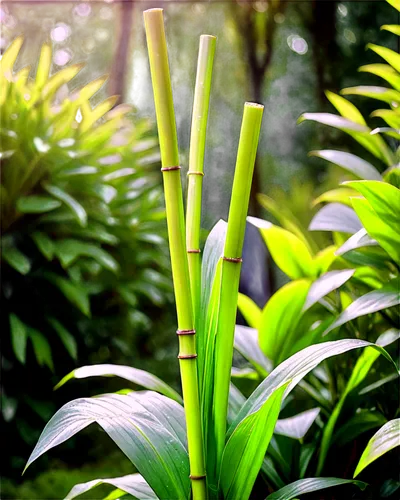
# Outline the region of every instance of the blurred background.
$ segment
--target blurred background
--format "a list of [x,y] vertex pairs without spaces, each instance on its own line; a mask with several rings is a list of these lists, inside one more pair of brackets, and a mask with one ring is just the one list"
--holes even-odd
[[[227,217],[243,103],[250,100],[263,103],[265,110],[250,206],[252,215],[267,217],[256,195],[262,192],[296,213],[306,226],[313,215],[311,199],[335,182],[339,172],[319,159],[306,156],[312,149],[346,149],[346,136],[334,130],[311,124],[296,125],[301,112],[332,111],[323,91],[380,81],[357,71],[358,66],[376,61],[373,53],[364,51],[366,43],[378,43],[394,49],[394,36],[378,30],[381,25],[399,22],[394,10],[384,1],[293,0],[192,2],[188,1],[33,1],[9,0],[0,4],[1,53],[20,35],[25,39],[13,69],[34,77],[43,44],[52,47],[50,75],[81,62],[85,65],[78,74],[58,87],[56,98],[61,106],[70,92],[108,74],[105,84],[95,86],[91,108],[110,96],[119,95],[113,115],[95,129],[95,117],[82,134],[56,128],[44,139],[39,130],[49,130],[46,114],[22,113],[25,105],[15,100],[2,106],[2,159],[15,176],[2,180],[2,358],[1,403],[3,463],[1,496],[5,499],[59,499],[77,482],[132,472],[130,463],[98,429],[91,428],[42,457],[21,477],[22,469],[46,421],[63,404],[73,398],[122,389],[121,381],[98,379],[75,381],[53,393],[54,384],[77,366],[112,362],[149,370],[179,389],[173,296],[171,287],[154,109],[142,15],[142,11],[155,6],[164,8],[183,175],[187,168],[192,104],[199,36],[204,33],[218,36],[213,80],[206,151],[203,210],[204,237],[218,219]],[[249,230],[245,251],[251,266],[244,265],[241,287],[262,306],[284,278],[270,264],[264,245]],[[26,179],[18,181],[18,169],[29,169],[45,152],[47,188],[70,202],[74,218],[47,199],[48,212],[20,200],[17,216],[11,202],[26,194]],[[369,114],[368,102],[356,100],[365,117]],[[107,168],[107,176],[98,177],[97,165]],[[82,120],[77,110],[73,123]],[[20,147],[11,146],[18,136]]]

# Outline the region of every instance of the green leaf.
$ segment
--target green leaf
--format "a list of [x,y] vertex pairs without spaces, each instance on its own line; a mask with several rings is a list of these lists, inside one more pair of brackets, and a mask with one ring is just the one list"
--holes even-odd
[[273,393],[257,412],[249,415],[239,423],[227,442],[223,453],[220,477],[220,486],[225,500],[248,499],[260,469],[279,414],[282,397],[287,386],[283,385]]
[[329,203],[319,210],[312,220],[309,226],[309,231],[333,231],[353,234],[360,230],[362,227],[361,223],[355,212],[350,208],[339,203]]
[[336,250],[336,255],[340,256],[341,255],[345,254],[350,251],[360,248],[371,246],[376,246],[378,245],[377,241],[373,239],[368,235],[367,231],[363,228],[351,236],[340,248]]
[[400,26],[398,25],[383,25],[382,27],[381,25],[381,30],[385,30],[397,35],[400,36]]
[[57,333],[64,346],[70,355],[74,360],[77,360],[77,346],[75,338],[73,337],[59,321],[54,318],[48,318],[49,323],[53,326],[54,329]]
[[25,275],[31,270],[31,265],[29,259],[20,251],[16,247],[12,246],[3,246],[1,250],[1,257],[13,268],[21,274]]
[[370,43],[371,44],[367,44],[366,49],[370,49],[376,53],[380,56],[386,61],[398,72],[400,72],[400,55],[396,52],[390,49]]
[[72,379],[80,379],[97,376],[113,377],[116,376],[150,390],[156,391],[182,404],[182,398],[176,391],[156,376],[146,371],[127,366],[108,364],[101,364],[97,365],[84,366],[74,370],[67,375],[56,385],[54,389],[58,389],[68,381]]
[[340,287],[352,277],[355,271],[354,269],[350,269],[346,270],[332,271],[326,273],[313,282],[308,292],[306,300],[302,310],[303,313],[311,307],[329,293]]
[[48,342],[42,333],[35,329],[28,327],[28,335],[32,342],[36,359],[40,366],[45,365],[49,367],[51,371],[54,371],[54,367],[50,347]]
[[246,399],[239,389],[232,383],[230,385],[229,395],[228,418],[228,423],[232,422],[235,417],[244,403]]
[[13,67],[17,58],[21,48],[24,40],[23,36],[20,35],[13,40],[6,50],[2,56],[1,65],[1,69],[3,74],[7,75],[11,78]]
[[366,134],[370,131],[368,127],[355,122],[343,117],[339,116],[335,114],[325,113],[305,113],[301,115],[297,123],[301,123],[306,120],[316,121],[316,122],[333,127],[346,132],[357,133],[362,133]]
[[352,201],[353,207],[358,216],[370,237],[376,240],[380,245],[390,256],[395,262],[400,262],[400,234],[394,230],[380,217],[375,212],[368,200],[361,198],[353,198]]
[[400,304],[400,278],[396,277],[376,291],[374,290],[358,298],[348,306],[330,326],[325,330],[324,335],[328,334],[332,330],[356,318],[377,312]]
[[307,280],[296,280],[285,285],[281,288],[270,298],[262,312],[261,322],[259,328],[259,339],[260,347],[267,357],[273,361],[275,365],[282,361],[289,355],[293,344],[296,339],[296,335],[300,335],[297,328],[311,283]]
[[400,1],[398,0],[387,0],[388,3],[392,6],[399,12],[400,12]]
[[234,346],[238,352],[250,362],[256,369],[259,374],[264,377],[271,371],[272,367],[271,361],[267,359],[259,347],[257,330],[255,329],[239,325],[236,325],[235,330],[235,335]]
[[261,310],[253,300],[245,295],[239,292],[238,299],[238,308],[239,310],[250,327],[257,329],[261,318]]
[[342,116],[350,120],[365,127],[366,123],[362,115],[356,107],[351,102],[344,98],[330,91],[324,91],[328,99]]
[[17,201],[17,205],[16,203],[17,210],[23,213],[42,213],[50,211],[60,207],[61,206],[61,202],[50,197],[42,196],[33,196],[20,197]]
[[97,422],[132,462],[160,500],[187,500],[190,491],[189,464],[186,446],[186,433],[184,411],[179,404],[154,392],[133,392],[126,395],[116,394],[107,394],[92,398],[80,398],[65,404],[50,420],[43,431],[35,448],[30,456],[25,469],[37,458],[50,449],[62,443],[92,423]]
[[391,105],[393,102],[400,103],[400,93],[395,90],[383,87],[373,86],[356,86],[343,89],[341,92],[344,95],[358,95],[373,98],[387,103]]
[[357,413],[344,424],[339,427],[332,440],[336,447],[340,447],[343,446],[357,438],[361,434],[382,425],[386,422],[386,418],[381,413],[374,411],[364,410]]
[[[371,113],[371,117],[377,117],[381,118],[386,122],[388,126],[398,130],[400,129],[400,117],[398,111],[394,111],[386,109],[380,109],[376,110]],[[394,161],[390,163],[389,162],[389,166],[393,166],[396,162]]]
[[90,257],[97,261],[101,266],[115,273],[119,270],[119,264],[111,255],[96,244],[86,242],[74,239],[63,239],[56,242],[56,254],[60,259],[63,267],[68,267],[75,262],[78,257],[83,256]]
[[67,495],[64,500],[70,500],[100,485],[105,484],[111,485],[128,494],[132,495],[135,500],[157,500],[157,496],[140,474],[136,473],[120,477],[114,478],[97,479],[84,483],[76,484]]
[[269,222],[249,216],[247,220],[254,225],[259,228],[274,261],[279,268],[292,279],[307,277],[313,274],[313,267],[312,256],[306,244],[298,237],[285,229],[275,226]]
[[56,198],[61,201],[70,209],[81,226],[84,227],[87,225],[87,214],[83,206],[79,203],[71,196],[66,192],[60,188],[56,186],[49,184],[45,184],[44,187],[50,194]]
[[23,364],[25,364],[26,358],[27,336],[26,326],[15,314],[11,313],[9,317],[10,319],[11,341],[14,353],[17,359]]
[[331,477],[326,477],[324,478],[311,478],[301,479],[287,485],[276,492],[269,495],[266,500],[292,500],[301,495],[345,484],[353,484],[363,490],[367,487],[367,483],[359,481],[350,480]]
[[333,150],[321,150],[317,151],[311,151],[308,155],[319,157],[324,159],[341,167],[355,175],[357,177],[362,179],[381,180],[382,178],[378,170],[373,165],[353,154],[345,152]]
[[360,472],[377,459],[387,452],[400,445],[400,418],[388,422],[382,427],[378,431],[370,440],[367,445],[359,461],[353,476],[354,477],[360,474]]
[[36,245],[40,251],[45,257],[48,260],[52,260],[54,256],[55,246],[54,248],[54,243],[46,233],[34,231],[31,236]]
[[365,65],[359,68],[359,71],[363,72],[367,72],[373,74],[382,78],[385,80],[397,90],[400,91],[400,74],[393,68],[389,65],[385,64],[368,64],[370,65]]
[[274,433],[288,437],[293,439],[302,440],[305,436],[318,416],[320,412],[320,408],[314,408],[300,413],[292,417],[287,418],[278,420],[275,427]]
[[341,203],[348,206],[351,206],[350,196],[356,196],[356,192],[354,190],[345,188],[339,188],[331,190],[325,192],[313,200],[312,206],[315,206],[321,203],[328,202],[334,202]]
[[46,273],[45,275],[46,279],[52,283],[59,288],[59,289],[71,303],[75,305],[82,313],[89,317],[90,315],[90,309],[89,298],[87,293],[85,289],[81,286],[57,275],[52,273]]

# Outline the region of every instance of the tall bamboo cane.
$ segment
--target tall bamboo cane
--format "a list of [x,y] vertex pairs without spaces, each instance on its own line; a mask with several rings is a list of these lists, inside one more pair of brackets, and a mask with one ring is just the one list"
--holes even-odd
[[151,9],[144,12],[144,18],[147,40],[160,144],[170,252],[178,321],[179,356],[187,429],[191,480],[194,500],[203,500],[207,498],[200,408],[197,372],[195,335],[187,256],[186,253],[184,213],[175,119],[162,9]]

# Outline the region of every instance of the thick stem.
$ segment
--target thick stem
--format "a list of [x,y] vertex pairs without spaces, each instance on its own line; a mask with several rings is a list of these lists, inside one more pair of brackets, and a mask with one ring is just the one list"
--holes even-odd
[[201,279],[200,235],[202,188],[204,169],[204,158],[208,113],[209,107],[213,62],[215,51],[216,37],[208,35],[201,35],[200,41],[194,99],[191,130],[189,166],[188,178],[187,216],[186,220],[187,224],[186,238],[191,289],[194,316],[196,321],[200,305]]
[[216,442],[217,458],[216,470],[218,474],[225,442],[227,412],[233,351],[234,333],[236,318],[237,301],[243,243],[253,172],[261,125],[263,106],[252,103],[245,104],[238,150],[230,207],[222,268],[221,292],[220,299],[216,354],[214,396],[214,430]]
[[170,252],[178,321],[180,367],[187,428],[189,457],[193,496],[193,500],[205,500],[207,496],[204,461],[203,444],[197,375],[196,348],[194,332],[194,326],[188,266],[185,241],[185,228],[182,190],[179,163],[176,128],[169,69],[162,9],[151,9],[144,12],[144,16],[158,128],[161,153]]

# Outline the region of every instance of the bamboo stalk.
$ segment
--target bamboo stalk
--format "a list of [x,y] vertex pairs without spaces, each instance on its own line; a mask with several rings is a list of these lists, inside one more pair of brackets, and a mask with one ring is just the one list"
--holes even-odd
[[216,37],[209,35],[201,35],[200,41],[192,117],[189,161],[188,182],[187,211],[186,224],[186,239],[193,309],[195,324],[200,306],[201,282],[200,232],[201,216],[202,188],[204,169],[204,157],[211,84],[213,64],[216,42]]
[[170,253],[178,322],[180,368],[187,428],[190,469],[193,496],[193,500],[205,500],[207,496],[200,408],[198,387],[195,336],[188,265],[186,251],[184,214],[175,119],[162,9],[151,9],[144,12],[144,18],[147,40],[160,145],[165,197]]
[[216,472],[218,473],[225,443],[226,425],[233,350],[237,303],[241,264],[241,259],[251,186],[264,106],[258,104],[250,103],[245,103],[232,192],[222,266],[222,274],[216,351],[213,420],[214,432],[216,443]]

